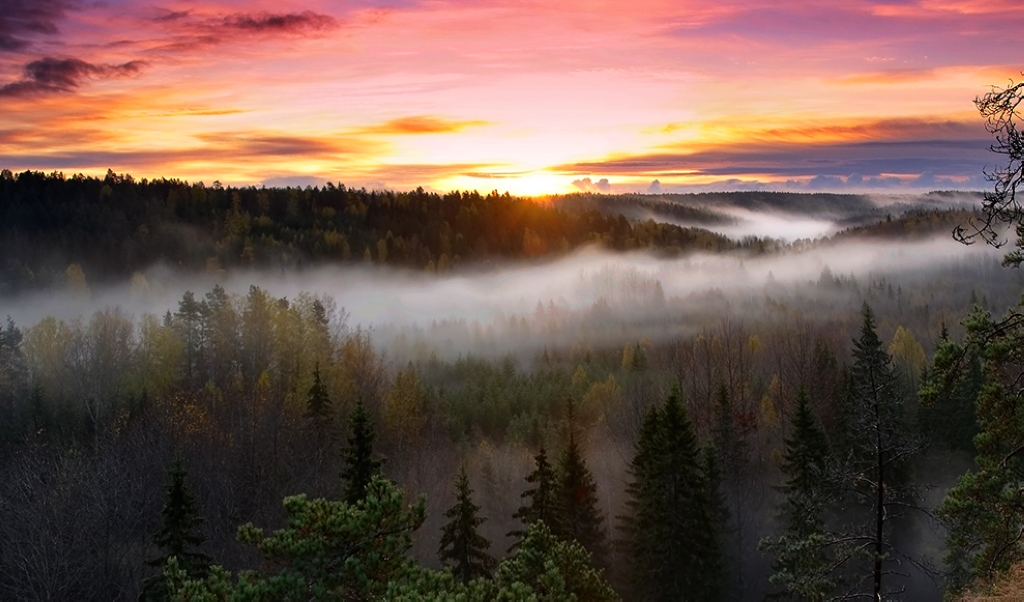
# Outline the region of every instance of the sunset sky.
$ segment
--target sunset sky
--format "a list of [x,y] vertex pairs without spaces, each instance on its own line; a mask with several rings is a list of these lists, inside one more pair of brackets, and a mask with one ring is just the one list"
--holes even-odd
[[366,188],[503,191],[522,194],[595,190],[621,192],[752,189],[890,191],[987,187],[981,172],[1000,163],[971,100],[996,86],[1019,80],[1024,69],[1024,16],[1018,0],[953,0],[820,2],[816,1],[672,0],[593,1],[359,0],[350,2],[237,0],[0,0],[0,168],[102,175],[109,168],[141,178],[169,177],[237,185],[305,185],[331,181]]

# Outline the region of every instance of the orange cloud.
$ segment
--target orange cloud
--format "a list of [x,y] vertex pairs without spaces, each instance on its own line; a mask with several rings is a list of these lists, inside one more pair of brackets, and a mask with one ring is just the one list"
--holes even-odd
[[871,7],[872,14],[884,17],[893,17],[916,18],[953,14],[960,15],[986,15],[1018,12],[1020,8],[1019,3],[1015,0],[920,0],[922,1],[906,4],[881,4]]
[[908,140],[963,139],[984,139],[986,135],[982,127],[976,122],[925,118],[913,119],[894,118],[841,123],[830,122],[807,125],[744,130],[738,137],[765,142],[821,143]]
[[864,73],[841,77],[835,80],[839,84],[845,85],[886,84],[904,84],[934,78],[937,73],[936,69],[925,68],[927,69],[896,69]]
[[423,116],[412,116],[394,119],[381,124],[360,128],[359,132],[378,134],[407,135],[453,133],[461,131],[469,127],[476,127],[488,125],[487,121],[473,120],[465,120],[461,121],[444,119],[439,117],[425,115]]

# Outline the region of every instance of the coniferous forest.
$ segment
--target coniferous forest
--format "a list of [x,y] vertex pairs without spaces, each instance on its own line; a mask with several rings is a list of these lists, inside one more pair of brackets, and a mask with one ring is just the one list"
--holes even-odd
[[[332,184],[315,188],[234,188],[169,180],[147,181],[109,172],[105,178],[5,171],[0,178],[0,314],[7,314],[0,341],[0,598],[14,600],[737,600],[932,599],[984,591],[1022,561],[1020,380],[1024,331],[1018,305],[1022,280],[1011,253],[954,240],[1003,233],[995,194],[936,193],[890,199],[852,195],[574,195],[533,199],[496,194],[365,191]],[[741,210],[829,220],[835,231],[815,238],[730,234]]]

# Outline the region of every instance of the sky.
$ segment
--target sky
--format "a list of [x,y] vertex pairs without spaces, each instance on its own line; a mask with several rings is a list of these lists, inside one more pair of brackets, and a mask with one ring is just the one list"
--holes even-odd
[[297,0],[0,0],[0,168],[100,175],[109,170],[149,179],[162,177],[231,185],[315,185],[329,181],[367,189],[490,190],[528,195],[573,192],[683,192],[709,190],[903,191],[988,188],[982,170],[1001,164],[972,100],[993,88],[1021,80],[1024,67],[1024,17],[1017,0],[804,1],[704,0],[499,0]]

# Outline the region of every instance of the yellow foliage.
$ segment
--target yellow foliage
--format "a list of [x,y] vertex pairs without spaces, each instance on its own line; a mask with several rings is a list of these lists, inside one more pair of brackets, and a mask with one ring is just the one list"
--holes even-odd
[[68,266],[66,273],[66,279],[68,287],[74,295],[83,298],[89,298],[90,292],[84,272],[79,264],[73,263]]
[[779,417],[775,402],[768,394],[762,397],[760,408],[760,414],[762,425],[772,429],[777,429],[780,425]]
[[396,374],[395,381],[388,393],[383,412],[383,417],[386,427],[396,436],[400,445],[406,440],[419,434],[425,425],[427,418],[425,408],[425,393],[416,370],[410,362],[406,369],[400,371]]
[[634,357],[634,345],[630,343],[627,343],[624,348],[622,353],[621,368],[625,371],[630,371],[632,368]]
[[758,335],[755,334],[750,336],[747,343],[748,349],[751,355],[756,355],[762,348],[762,343]]
[[772,377],[768,390],[761,400],[760,407],[760,417],[762,425],[772,429],[778,429],[780,426],[779,407],[782,401],[782,384],[777,374]]
[[578,413],[578,418],[585,424],[593,424],[607,419],[609,415],[615,415],[617,410],[622,404],[622,390],[613,375],[609,375],[604,381],[593,384],[581,402]]
[[889,353],[897,363],[906,370],[914,383],[918,382],[928,364],[927,356],[923,348],[916,339],[910,330],[899,325],[888,348]]
[[589,381],[586,369],[583,365],[578,365],[573,374],[571,381],[571,387],[574,392],[581,392],[588,387]]

